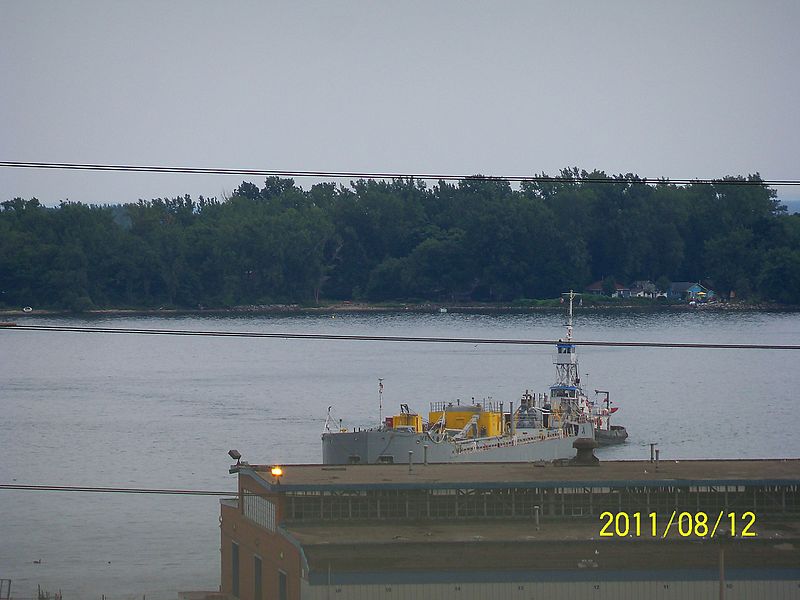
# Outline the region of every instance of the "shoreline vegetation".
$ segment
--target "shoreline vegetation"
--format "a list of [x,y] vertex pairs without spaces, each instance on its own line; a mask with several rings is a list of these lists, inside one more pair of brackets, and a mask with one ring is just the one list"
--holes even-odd
[[[469,303],[448,303],[426,301],[416,302],[369,303],[359,302],[333,302],[316,305],[282,304],[247,305],[224,308],[191,308],[173,307],[143,308],[123,308],[115,307],[80,311],[45,309],[0,309],[0,317],[67,316],[107,317],[144,316],[204,316],[322,314],[395,313],[458,313],[469,314],[514,313],[563,311],[563,304],[557,299],[529,300],[506,303],[473,302]],[[581,305],[576,305],[576,311],[623,311],[674,312],[701,311],[724,312],[732,311],[749,312],[800,312],[800,305],[791,305],[761,302],[714,302],[691,305],[686,302],[656,300],[635,298],[618,299],[590,297]]]
[[513,188],[509,181],[477,175],[456,182],[395,179],[316,184],[306,191],[290,179],[268,177],[261,188],[246,181],[224,199],[182,197],[97,206],[68,201],[51,208],[21,197],[0,203],[0,309],[32,308],[86,314],[123,307],[198,312],[369,310],[427,310],[426,306],[459,310],[538,310],[551,302],[526,299],[556,298],[569,288],[581,292],[601,281],[604,295],[623,288],[668,291],[674,283],[698,282],[716,297],[738,303],[800,305],[800,215],[790,215],[758,174],[680,185],[664,180],[646,181],[633,174],[611,176],[574,169],[564,169],[558,177],[540,176]]

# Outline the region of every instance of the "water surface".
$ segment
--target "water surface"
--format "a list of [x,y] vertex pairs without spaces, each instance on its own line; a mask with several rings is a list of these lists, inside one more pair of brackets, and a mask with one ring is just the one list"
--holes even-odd
[[[517,401],[524,390],[545,391],[555,377],[550,347],[528,346],[326,341],[27,332],[0,330],[0,483],[234,490],[227,450],[237,447],[251,463],[319,462],[321,455],[320,437],[328,405],[347,427],[371,425],[378,421],[377,377],[384,378],[384,411],[395,410],[401,401],[424,413],[431,401],[490,397],[503,402]],[[37,584],[68,597],[167,598],[184,589],[216,589],[219,584],[218,499],[211,497],[159,496],[0,491],[0,577],[11,578],[17,595],[32,595]],[[658,442],[664,459],[800,457],[800,419],[796,399],[800,378],[796,351],[611,348],[578,348],[586,388],[608,390],[631,437],[626,445],[602,451],[601,458],[638,459],[649,456],[649,442]],[[563,334],[563,316],[555,312],[524,314],[360,314],[224,317],[41,318],[19,319],[24,323],[146,328],[466,337],[555,339]],[[800,343],[800,315],[795,313],[639,312],[578,312],[576,339],[607,340],[791,344]]]

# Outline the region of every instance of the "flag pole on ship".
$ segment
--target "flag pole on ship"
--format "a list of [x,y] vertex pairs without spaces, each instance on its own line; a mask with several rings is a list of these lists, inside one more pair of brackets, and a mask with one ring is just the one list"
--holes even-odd
[[383,424],[382,410],[382,404],[383,384],[384,378],[378,378],[379,384],[378,388],[379,394],[379,427]]

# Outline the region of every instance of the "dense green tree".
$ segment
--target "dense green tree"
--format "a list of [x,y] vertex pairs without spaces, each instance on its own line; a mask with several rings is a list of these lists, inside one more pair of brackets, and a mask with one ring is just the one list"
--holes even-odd
[[709,272],[713,274],[713,279],[718,292],[725,294],[735,291],[737,296],[746,296],[752,294],[756,289],[756,283],[763,266],[764,254],[751,230],[743,227],[739,227],[731,231],[713,238],[705,243],[706,263]]
[[304,192],[293,180],[270,176],[261,187],[244,181],[228,199],[158,198],[121,206],[100,207],[67,202],[48,209],[34,199],[16,198],[0,203],[0,306],[33,306],[82,310],[93,307],[128,306],[222,307],[280,302],[316,303],[335,299],[509,301],[521,298],[552,297],[613,273],[618,281],[649,280],[712,280],[719,293],[800,303],[800,216],[788,215],[758,174],[684,186],[665,181],[645,182],[633,174],[615,175],[572,168],[520,184],[518,191],[507,182],[477,175],[458,182],[441,181],[430,187],[418,180],[355,181],[346,186],[323,182]]
[[473,285],[473,273],[469,263],[469,255],[464,245],[465,233],[459,229],[453,229],[425,239],[409,254],[405,267],[405,277],[409,294],[414,297],[432,299],[453,299],[470,292]]
[[765,297],[771,300],[784,303],[797,303],[800,298],[800,250],[783,247],[772,250],[767,254],[763,270],[760,275],[760,290]]

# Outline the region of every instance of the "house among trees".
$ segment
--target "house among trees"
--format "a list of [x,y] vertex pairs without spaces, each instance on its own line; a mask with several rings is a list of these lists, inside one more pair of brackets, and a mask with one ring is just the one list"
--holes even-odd
[[627,298],[631,296],[631,289],[615,281],[614,281],[612,285],[611,281],[603,280],[599,280],[584,288],[587,293],[598,295],[606,295],[615,298]]
[[630,294],[631,297],[646,298],[656,298],[658,291],[656,285],[647,279],[646,281],[636,281],[631,285]]
[[716,293],[697,282],[673,282],[670,286],[668,293],[668,299],[680,299],[688,301],[705,302],[716,298]]

